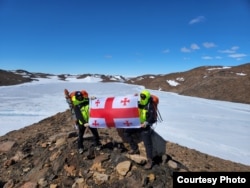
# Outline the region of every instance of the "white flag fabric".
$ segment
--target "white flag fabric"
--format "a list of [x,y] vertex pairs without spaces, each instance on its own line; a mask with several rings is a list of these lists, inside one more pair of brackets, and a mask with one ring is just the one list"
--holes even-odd
[[103,98],[98,98],[94,100],[91,100],[90,107],[90,109],[89,126],[95,128],[112,128],[110,127],[119,128],[140,128],[140,123],[138,107],[138,98],[135,96],[130,95],[132,96],[111,97]]

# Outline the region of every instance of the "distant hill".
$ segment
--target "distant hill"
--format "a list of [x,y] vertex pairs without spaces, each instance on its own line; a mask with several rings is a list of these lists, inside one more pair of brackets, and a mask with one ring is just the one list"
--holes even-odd
[[110,75],[88,74],[75,75],[65,74],[57,75],[42,73],[31,73],[24,70],[18,70],[12,71],[4,70],[0,70],[0,86],[13,85],[32,81],[38,78],[49,78],[52,76],[57,76],[61,80],[66,80],[71,77],[74,76],[79,79],[83,79],[87,77],[98,77],[104,82],[119,82],[137,85],[142,85],[149,89],[173,92],[183,95],[199,97],[209,99],[243,103],[250,104],[250,63],[246,63],[238,66],[229,67],[217,66],[206,66],[200,67],[184,72],[180,72],[168,74],[153,75],[150,74],[129,78],[119,75]]

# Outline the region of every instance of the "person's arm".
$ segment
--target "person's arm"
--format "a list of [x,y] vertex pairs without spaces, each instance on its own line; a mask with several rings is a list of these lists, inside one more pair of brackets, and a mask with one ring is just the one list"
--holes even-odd
[[155,121],[156,113],[155,108],[152,102],[150,102],[148,110],[148,114],[146,120],[149,124],[153,124]]
[[81,113],[81,111],[78,105],[77,104],[74,108],[75,114],[78,121],[80,120],[83,124],[86,123]]
[[154,113],[156,113],[155,108],[152,102],[150,101],[148,105],[148,111],[146,117],[146,121],[141,124],[141,127],[146,128],[147,126],[151,126],[155,121],[156,114]]

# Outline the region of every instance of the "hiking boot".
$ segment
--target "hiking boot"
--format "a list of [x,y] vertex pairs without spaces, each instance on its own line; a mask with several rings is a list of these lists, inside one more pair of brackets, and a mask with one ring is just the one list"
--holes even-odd
[[128,154],[132,155],[135,154],[140,154],[139,150],[137,148],[136,150],[132,150],[128,151]]
[[84,148],[80,148],[78,151],[79,154],[82,154],[84,150],[82,149]]
[[95,152],[93,147],[89,147],[88,152],[87,159],[94,159],[95,157]]
[[102,146],[102,144],[98,141],[99,142],[95,142],[93,145],[96,151],[97,150],[101,150]]
[[144,165],[144,169],[148,170],[152,168],[153,164],[152,159],[148,159],[148,160],[145,166]]

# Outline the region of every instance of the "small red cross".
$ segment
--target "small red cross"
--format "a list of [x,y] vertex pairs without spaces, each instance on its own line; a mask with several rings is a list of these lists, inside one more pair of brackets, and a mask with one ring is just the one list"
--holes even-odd
[[132,123],[130,123],[127,119],[123,124],[129,127]]
[[100,124],[95,120],[93,124],[91,125],[95,126],[98,126]]
[[99,98],[95,103],[97,107],[100,103]]
[[129,103],[131,101],[126,98],[123,99],[125,100],[121,100],[121,103],[123,103],[123,106],[126,106],[127,101]]

